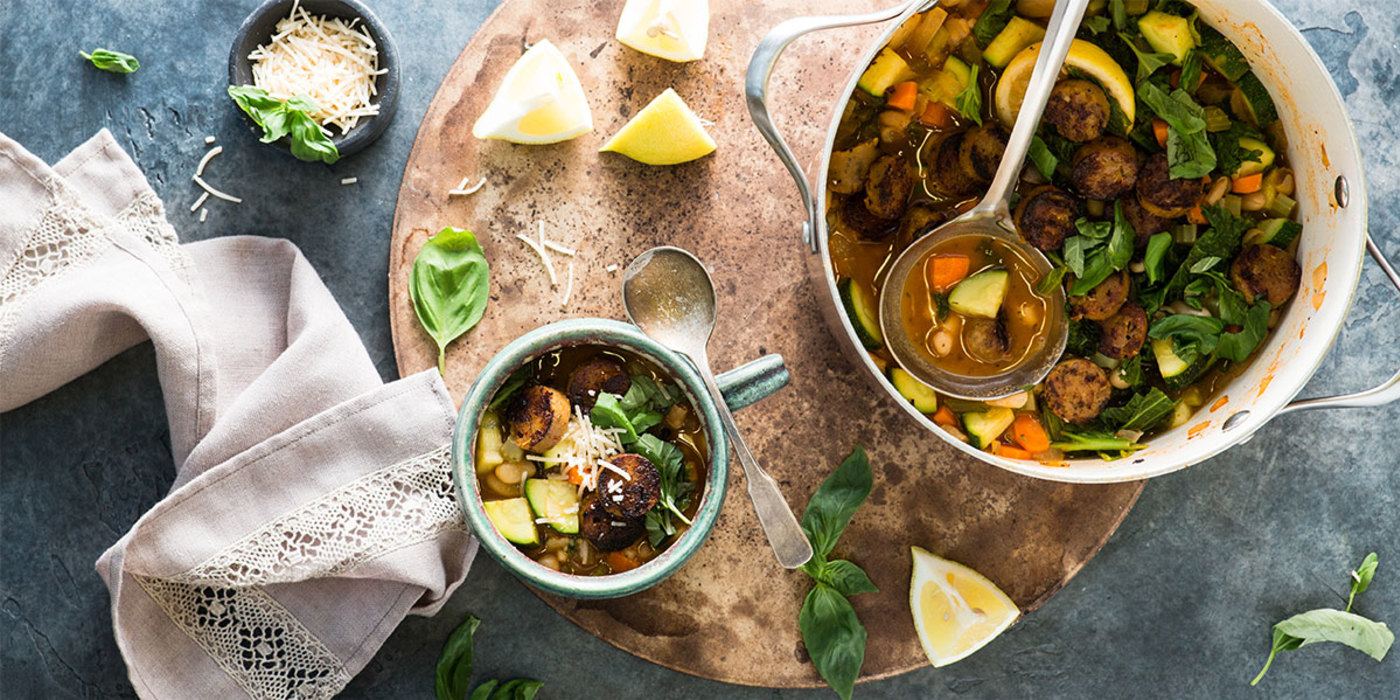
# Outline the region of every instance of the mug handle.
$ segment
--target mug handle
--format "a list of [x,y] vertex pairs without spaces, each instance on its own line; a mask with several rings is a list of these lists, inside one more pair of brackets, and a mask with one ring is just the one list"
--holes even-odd
[[734,412],[770,396],[788,385],[791,378],[781,355],[769,354],[716,376],[716,381],[728,407]]
[[[1400,399],[1400,372],[1398,372],[1379,386],[1363,391],[1350,394],[1304,399],[1291,402],[1279,411],[1279,415],[1295,411],[1325,408],[1355,408],[1380,406]],[[1400,292],[1400,277],[1368,233],[1366,241],[1367,250],[1392,283]]]
[[818,215],[811,187],[793,152],[777,129],[770,115],[767,100],[768,82],[775,64],[782,52],[792,40],[814,31],[881,22],[898,17],[902,20],[925,8],[936,4],[937,0],[909,0],[900,5],[866,14],[800,17],[787,20],[779,24],[762,39],[755,50],[746,73],[745,90],[747,105],[752,120],[759,131],[775,151],[795,181],[808,219],[802,223],[802,241],[810,246],[811,253],[819,252],[818,244],[814,233]]

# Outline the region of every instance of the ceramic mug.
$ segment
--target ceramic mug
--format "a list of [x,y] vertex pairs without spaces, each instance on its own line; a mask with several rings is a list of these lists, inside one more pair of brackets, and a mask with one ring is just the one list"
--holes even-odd
[[[679,569],[702,545],[715,525],[726,493],[729,473],[729,449],[717,411],[696,369],[687,358],[667,349],[630,324],[604,319],[571,319],[538,328],[513,341],[488,362],[467,393],[458,416],[452,446],[453,472],[457,498],[467,521],[485,551],[523,581],[539,589],[562,596],[583,599],[613,598],[636,593],[659,583]],[[697,412],[707,441],[710,461],[705,487],[691,527],[654,559],[633,570],[601,576],[570,575],[543,566],[526,555],[497,531],[484,510],[475,468],[475,443],[481,415],[512,372],[541,356],[560,349],[580,345],[593,345],[624,350],[658,366],[683,392]],[[729,409],[738,410],[774,393],[788,384],[789,376],[780,355],[769,354],[716,377]]]

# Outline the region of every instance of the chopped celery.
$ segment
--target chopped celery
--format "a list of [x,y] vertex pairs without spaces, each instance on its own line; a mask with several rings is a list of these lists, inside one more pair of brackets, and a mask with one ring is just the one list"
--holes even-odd
[[1232,194],[1228,194],[1221,198],[1220,205],[1222,206],[1233,215],[1238,218],[1241,215],[1242,207],[1242,197]]
[[1265,208],[1266,215],[1272,218],[1289,218],[1296,207],[1297,202],[1287,195],[1279,193],[1273,199]]
[[1228,130],[1232,124],[1228,114],[1221,108],[1212,105],[1204,108],[1204,116],[1207,131],[1212,132],[1220,132]]
[[1196,241],[1198,234],[1198,225],[1193,223],[1180,224],[1172,230],[1173,242],[1181,244],[1191,244]]

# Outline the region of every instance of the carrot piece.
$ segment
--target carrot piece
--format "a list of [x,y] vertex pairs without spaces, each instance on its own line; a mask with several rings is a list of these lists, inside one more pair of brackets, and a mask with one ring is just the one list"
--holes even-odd
[[1168,133],[1168,124],[1162,119],[1158,118],[1154,118],[1152,125],[1155,138],[1160,147],[1166,148]]
[[1201,205],[1196,205],[1188,212],[1187,217],[1189,223],[1204,225],[1209,223],[1203,213]]
[[966,277],[970,269],[970,258],[966,255],[956,254],[933,255],[930,259],[929,274],[929,285],[936,292],[942,292],[946,291]]
[[1237,177],[1232,180],[1231,188],[1234,193],[1241,194],[1250,194],[1258,191],[1262,188],[1263,173],[1256,173],[1248,176]]
[[997,446],[997,455],[1008,459],[1028,460],[1032,459],[1033,453],[1023,449],[1002,443],[992,443]]
[[920,122],[929,127],[944,129],[949,128],[955,125],[951,112],[946,105],[941,102],[935,101],[930,101],[925,108],[920,118]]
[[582,485],[583,481],[581,472],[577,466],[571,466],[567,471],[568,482],[577,485]]
[[1049,450],[1051,443],[1048,434],[1034,415],[1029,413],[1021,413],[1016,416],[1011,427],[1013,440],[1031,454],[1041,453]]
[[897,85],[887,101],[888,105],[897,109],[906,110],[911,110],[914,108],[917,95],[918,84],[913,81],[906,81]]
[[957,416],[946,406],[942,406],[933,414],[933,419],[936,424],[947,427],[949,426],[956,427],[958,423]]
[[607,556],[607,562],[613,573],[618,573],[638,568],[641,564],[633,559],[619,552],[610,552]]
[[1169,77],[1169,81],[1170,87],[1175,88],[1179,87],[1182,74],[1180,68],[1172,71]]

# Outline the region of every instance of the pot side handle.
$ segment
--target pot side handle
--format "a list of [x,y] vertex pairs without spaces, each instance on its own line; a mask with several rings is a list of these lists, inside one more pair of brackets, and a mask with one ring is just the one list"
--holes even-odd
[[[1371,389],[1351,394],[1304,399],[1291,402],[1279,411],[1279,415],[1295,411],[1325,408],[1356,408],[1381,406],[1400,399],[1400,371],[1383,383]],[[1391,265],[1368,233],[1366,244],[1369,253],[1392,283],[1400,290],[1400,275]]]
[[814,234],[818,215],[812,189],[802,168],[793,152],[772,121],[767,102],[768,82],[777,60],[787,45],[797,38],[814,31],[873,23],[910,16],[927,6],[932,6],[938,0],[909,0],[903,4],[866,14],[798,17],[781,22],[760,41],[752,57],[746,73],[745,86],[746,101],[752,121],[779,157],[795,181],[808,219],[802,223],[802,239],[814,254],[818,251],[818,243]]

